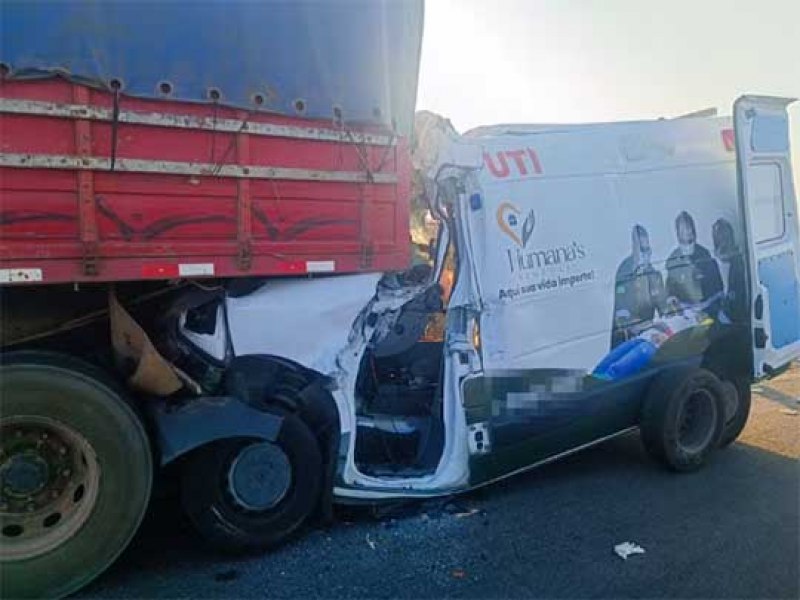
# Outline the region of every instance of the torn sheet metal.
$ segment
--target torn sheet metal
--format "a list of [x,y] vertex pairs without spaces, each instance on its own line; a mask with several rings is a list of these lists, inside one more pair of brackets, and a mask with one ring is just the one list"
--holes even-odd
[[109,295],[109,311],[112,345],[117,361],[126,367],[133,365],[132,372],[127,381],[132,388],[154,395],[167,396],[181,389],[183,384],[173,368],[158,352],[145,332],[122,306],[112,291]]
[[445,166],[467,169],[478,169],[482,167],[482,150],[480,145],[466,140],[460,136],[449,120],[429,111],[419,111],[415,117],[414,128],[415,145],[413,151],[413,162],[415,169],[425,177],[434,180]]
[[272,354],[284,357],[325,374],[334,372],[336,354],[346,346],[355,320],[376,293],[376,286],[382,275],[371,273],[328,278],[280,280],[270,281],[252,293],[238,298],[228,297],[226,301],[231,341],[235,355],[260,354]]

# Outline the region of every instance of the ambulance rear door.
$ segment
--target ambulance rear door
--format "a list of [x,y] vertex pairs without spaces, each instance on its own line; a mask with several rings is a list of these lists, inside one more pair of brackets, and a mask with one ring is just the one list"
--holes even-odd
[[745,217],[752,303],[753,373],[756,379],[771,376],[800,355],[800,241],[797,199],[794,188],[790,157],[788,107],[792,99],[758,96],[741,96],[734,105],[734,116],[739,194]]

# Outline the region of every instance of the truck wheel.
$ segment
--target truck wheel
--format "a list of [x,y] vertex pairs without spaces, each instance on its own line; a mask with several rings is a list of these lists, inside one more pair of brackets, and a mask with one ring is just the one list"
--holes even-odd
[[738,438],[747,423],[751,407],[751,388],[749,380],[742,378],[731,380],[723,379],[722,383],[725,394],[725,423],[720,442],[720,448],[726,447]]
[[321,453],[316,440],[306,425],[296,416],[287,414],[284,418],[279,436],[275,443],[249,438],[229,439],[207,445],[190,455],[182,471],[181,500],[187,516],[199,533],[215,547],[225,552],[240,553],[260,551],[277,545],[289,538],[304,522],[316,505],[321,491],[322,471]]
[[104,571],[127,545],[137,529],[147,507],[152,479],[152,459],[148,439],[139,418],[122,398],[114,383],[97,374],[97,369],[74,358],[48,353],[29,352],[5,355],[0,370],[0,559],[3,574],[0,580],[0,596],[9,598],[26,597],[60,597],[75,591]]
[[724,387],[714,374],[703,369],[682,367],[662,372],[651,384],[644,402],[640,426],[643,442],[649,453],[675,471],[692,471],[701,467],[718,445],[722,434],[725,416]]

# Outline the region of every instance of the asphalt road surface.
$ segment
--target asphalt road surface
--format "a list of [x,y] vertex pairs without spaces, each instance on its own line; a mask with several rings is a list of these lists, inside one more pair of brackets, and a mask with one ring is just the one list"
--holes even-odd
[[[636,435],[629,435],[487,489],[454,500],[402,507],[376,515],[365,510],[341,515],[338,523],[326,530],[312,530],[285,547],[262,556],[234,560],[212,554],[185,529],[170,502],[156,503],[137,539],[110,570],[78,596],[86,598],[205,597],[250,598],[396,598],[460,597],[477,598],[796,598],[800,597],[800,414],[800,367],[776,380],[756,389],[752,417],[739,442],[717,455],[710,465],[696,474],[678,475],[663,471],[647,457]],[[647,552],[622,560],[612,551],[615,543],[633,541]]]

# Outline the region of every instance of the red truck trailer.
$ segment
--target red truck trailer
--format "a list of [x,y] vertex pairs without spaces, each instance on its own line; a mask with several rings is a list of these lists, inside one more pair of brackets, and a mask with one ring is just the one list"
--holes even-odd
[[408,213],[411,171],[407,138],[378,125],[351,126],[332,114],[328,120],[281,116],[223,106],[125,97],[124,93],[95,88],[60,78],[31,80],[4,79],[0,87],[2,126],[0,192],[0,282],[16,284],[114,281],[187,277],[236,277],[401,269],[409,262]]
[[[327,396],[300,421],[227,398],[205,401],[181,412],[182,396],[200,388],[164,362],[151,343],[157,317],[170,306],[160,301],[190,284],[197,291],[286,276],[313,277],[404,270],[410,259],[409,212],[412,172],[408,138],[413,122],[422,27],[422,2],[170,3],[164,4],[11,2],[2,4],[0,64],[0,399],[0,494],[2,597],[66,595],[86,584],[110,564],[134,534],[147,506],[154,470],[211,441],[245,436],[265,439],[298,434],[306,443],[304,464],[321,463],[311,482],[294,481],[295,498],[269,523],[269,543],[280,541],[297,529],[312,512],[329,504],[337,437],[320,429],[334,415]],[[172,396],[163,413],[148,416],[152,395]],[[141,329],[122,306],[150,324]],[[319,384],[297,378],[310,392]]]

